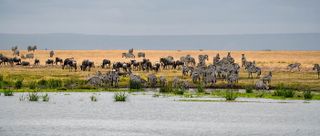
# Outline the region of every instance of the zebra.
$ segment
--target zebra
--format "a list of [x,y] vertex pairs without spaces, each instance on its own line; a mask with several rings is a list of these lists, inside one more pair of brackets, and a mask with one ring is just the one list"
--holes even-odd
[[268,90],[269,88],[268,84],[267,84],[261,80],[258,80],[255,85],[256,89],[264,89]]
[[212,74],[206,74],[204,80],[205,86],[207,86],[207,84],[211,83],[211,86],[215,84],[216,82],[216,77],[214,73],[210,73]]
[[213,65],[215,65],[220,61],[220,57],[219,52],[213,59]]
[[233,87],[236,82],[237,84],[239,77],[239,75],[235,73],[232,73],[228,76],[227,81],[229,86]]
[[247,61],[245,55],[246,54],[242,54],[241,63],[241,67],[244,67]]
[[145,58],[145,53],[143,52],[138,52],[138,58],[142,57]]
[[51,59],[54,55],[55,53],[52,49],[49,54],[49,55]]
[[320,79],[319,75],[320,77],[320,68],[319,64],[314,64],[313,70],[315,70],[316,71],[318,75],[318,79]]
[[206,62],[204,61],[208,60],[208,55],[204,54],[206,55],[200,55],[198,56],[199,62],[199,66],[205,66],[206,64]]
[[199,70],[195,70],[191,73],[193,74],[191,75],[193,83],[200,82],[201,76],[200,75],[200,71]]
[[268,75],[265,76],[260,79],[265,83],[266,83],[270,84],[271,82],[272,77],[272,73],[273,72],[269,71]]
[[299,72],[300,70],[301,63],[292,63],[294,64],[290,64],[287,66],[287,70],[288,68],[290,72],[291,70],[291,73],[293,69],[298,69]]
[[253,66],[250,66],[246,68],[248,73],[248,78],[251,78],[249,77],[253,78],[252,72],[253,73],[257,73],[257,77],[259,77],[261,74],[261,68],[257,67],[252,65]]
[[179,78],[178,77],[174,77],[172,84],[172,87],[175,88],[179,88],[180,86],[180,82],[181,82]]
[[188,55],[180,57],[180,61],[184,63],[185,65],[189,66],[191,63],[191,66],[194,66],[195,64],[195,60],[192,56],[188,54]]
[[28,52],[33,51],[34,52],[37,48],[37,46],[35,45],[33,46],[28,46],[27,48]]
[[28,59],[33,59],[34,58],[34,54],[33,53],[29,53],[29,54],[24,55],[26,56],[22,55],[21,58]]
[[122,53],[122,58],[135,58],[135,55],[131,53]]
[[152,86],[152,88],[156,87],[157,81],[157,76],[156,78],[155,74],[149,74],[148,77],[148,82],[151,88]]
[[13,56],[20,56],[20,51],[16,49],[16,50],[13,51]]

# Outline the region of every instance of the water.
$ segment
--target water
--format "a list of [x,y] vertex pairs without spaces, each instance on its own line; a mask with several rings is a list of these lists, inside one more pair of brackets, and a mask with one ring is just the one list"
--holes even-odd
[[50,102],[39,102],[19,101],[20,94],[16,94],[12,97],[8,97],[0,96],[0,136],[20,136],[24,135],[37,136],[56,135],[87,136],[100,135],[117,136],[129,135],[140,136],[177,136],[181,135],[185,136],[230,135],[291,135],[299,135],[304,136],[309,135],[320,136],[320,101],[313,101],[306,103],[303,101],[286,101],[287,103],[274,100],[252,99],[238,99],[253,102],[186,102],[176,101],[181,98],[174,97],[166,98],[154,98],[150,95],[130,95],[128,102],[113,102],[113,93],[97,93],[98,102],[91,102],[89,97],[93,94],[91,93],[57,93],[49,93],[50,98]]

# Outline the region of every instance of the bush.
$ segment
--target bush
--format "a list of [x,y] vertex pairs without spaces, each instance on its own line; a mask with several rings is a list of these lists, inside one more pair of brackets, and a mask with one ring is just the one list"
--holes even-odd
[[287,98],[292,98],[294,95],[296,93],[292,90],[280,89],[276,89],[278,90],[275,90],[273,95],[276,96],[281,96]]
[[197,85],[197,93],[204,93],[205,92],[204,87],[201,83]]
[[49,100],[49,96],[46,92],[46,94],[41,96],[43,101],[46,102],[50,101]]
[[15,88],[17,89],[21,89],[23,85],[23,80],[17,80],[15,83]]
[[185,89],[183,88],[178,88],[174,89],[174,94],[179,95],[183,95],[185,91]]
[[304,99],[312,99],[313,95],[310,90],[305,91],[303,93]]
[[56,79],[50,79],[49,81],[48,79],[47,86],[47,87],[53,89],[62,87],[62,80]]
[[126,92],[118,92],[114,94],[114,99],[116,102],[119,101],[126,101],[127,97],[128,96],[124,93]]
[[129,88],[132,89],[141,89],[142,87],[142,85],[140,81],[134,80],[129,80]]
[[234,101],[237,97],[237,93],[236,93],[232,90],[227,90],[225,93],[225,99],[228,101]]
[[9,89],[8,91],[7,89],[3,91],[5,97],[6,96],[13,96],[13,91]]
[[246,93],[253,93],[253,88],[252,87],[248,87],[244,90],[246,90]]
[[165,85],[166,86],[160,87],[160,91],[158,92],[162,93],[166,93],[173,92],[172,83],[173,82],[169,82]]
[[34,81],[33,81],[29,83],[29,89],[36,89],[37,87],[37,83]]
[[39,88],[46,88],[47,86],[47,80],[42,79],[37,82]]
[[29,93],[28,96],[28,100],[31,101],[38,101],[39,97],[39,95],[35,92],[31,92],[33,93]]
[[4,81],[4,79],[3,75],[0,75],[0,82]]

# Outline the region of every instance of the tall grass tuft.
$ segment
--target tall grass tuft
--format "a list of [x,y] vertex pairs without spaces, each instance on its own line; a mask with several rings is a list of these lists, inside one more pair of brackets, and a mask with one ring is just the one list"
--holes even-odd
[[16,81],[15,84],[15,88],[17,89],[21,89],[23,85],[23,80],[20,79]]
[[96,102],[97,101],[97,97],[95,95],[91,95],[93,96],[90,96],[90,100],[93,102]]
[[238,96],[238,94],[232,90],[226,90],[225,95],[226,102],[227,101],[234,101]]
[[46,94],[41,96],[42,97],[42,101],[47,102],[49,101],[49,96],[46,92]]
[[197,86],[197,93],[204,93],[205,91],[204,87],[200,82]]
[[168,83],[164,85],[166,86],[160,87],[159,93],[160,92],[161,93],[168,93],[173,92],[172,82],[168,82]]
[[48,79],[47,86],[47,87],[53,89],[62,87],[62,80],[56,79],[50,79],[49,81]]
[[13,96],[13,91],[9,89],[5,89],[4,92],[3,90],[4,96]]
[[132,89],[141,89],[142,87],[142,85],[140,81],[136,80],[129,80],[129,88]]
[[35,81],[31,81],[29,84],[29,89],[36,89],[37,87],[37,83]]
[[47,86],[47,80],[43,79],[39,80],[37,83],[39,88],[46,88]]
[[276,96],[281,96],[286,98],[290,98],[294,97],[295,91],[291,90],[283,89],[278,89],[274,91],[273,95]]
[[38,96],[37,92],[32,92],[28,94],[28,100],[31,101],[38,101],[39,99],[39,94]]
[[126,92],[116,92],[114,95],[114,101],[118,102],[122,102],[121,101],[123,102],[126,101],[127,97],[128,96],[124,93]]
[[4,77],[1,73],[0,76],[0,82],[4,81]]
[[311,91],[309,90],[303,92],[304,99],[309,100],[307,99],[312,99],[313,95]]
[[253,93],[253,88],[251,87],[246,87],[245,89],[246,93]]

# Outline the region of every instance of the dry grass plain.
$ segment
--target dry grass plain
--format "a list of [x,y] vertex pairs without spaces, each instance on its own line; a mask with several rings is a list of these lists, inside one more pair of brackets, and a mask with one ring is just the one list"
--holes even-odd
[[[320,51],[231,51],[231,55],[235,58],[236,63],[241,63],[241,54],[245,54],[248,60],[255,60],[258,66],[262,67],[263,75],[269,71],[273,71],[273,77],[271,86],[275,87],[280,83],[282,83],[289,88],[298,89],[302,89],[309,88],[316,91],[320,91],[320,79],[317,79],[316,71],[312,71],[313,64],[320,63]],[[15,80],[18,78],[23,78],[26,83],[35,80],[55,78],[63,79],[76,78],[84,79],[98,71],[102,71],[103,72],[111,69],[102,69],[98,67],[94,68],[92,71],[80,72],[79,70],[76,72],[70,72],[67,70],[62,70],[60,66],[45,66],[45,62],[49,57],[49,50],[37,50],[35,53],[35,58],[39,58],[41,66],[35,66],[25,67],[17,66],[13,67],[5,66],[0,67],[1,71],[0,74],[4,75],[4,77],[10,80]],[[68,57],[74,57],[80,64],[82,60],[87,59],[94,61],[96,66],[100,66],[103,59],[107,58],[114,62],[116,61],[127,62],[131,60],[120,57],[122,52],[127,52],[127,50],[55,50],[55,57],[67,58]],[[178,59],[182,56],[189,54],[196,58],[200,54],[209,54],[209,59],[208,63],[212,63],[214,57],[218,52],[222,58],[226,56],[228,51],[204,50],[203,51],[195,50],[135,50],[133,54],[137,55],[137,52],[145,52],[147,58],[154,62],[159,60],[160,57],[164,57],[169,55],[175,57],[173,58]],[[243,88],[246,86],[252,86],[259,79],[248,79],[247,74],[242,68],[238,85],[239,88]],[[188,77],[182,77],[180,70],[163,70],[157,73],[158,76],[162,75],[167,76],[169,80],[176,76],[180,77],[187,80],[191,79]],[[286,68],[288,64],[298,62],[302,64],[302,71],[289,72]],[[0,50],[1,53],[12,58],[12,52],[9,50]],[[218,79],[217,88],[224,87],[226,83]],[[126,86],[127,78],[122,78],[120,84],[124,87]],[[144,77],[145,77],[149,74],[145,72],[134,72]],[[20,54],[27,54],[27,50],[21,50]],[[33,64],[33,59],[27,59],[22,61],[28,61]],[[137,60],[141,60],[141,58],[136,58]]]

